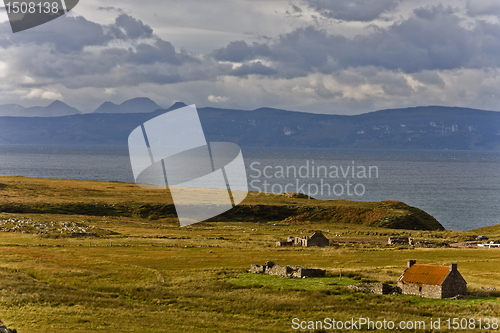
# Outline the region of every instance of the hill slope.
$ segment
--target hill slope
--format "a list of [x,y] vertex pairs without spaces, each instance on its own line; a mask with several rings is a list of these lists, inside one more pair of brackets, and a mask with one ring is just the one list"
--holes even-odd
[[[500,150],[500,112],[448,107],[431,106],[403,109],[385,110],[353,116],[323,115],[264,108],[250,111],[208,108],[199,108],[199,115],[208,141],[223,141],[236,143],[243,147],[279,147],[373,149],[444,149],[467,150]],[[183,103],[177,103],[167,110],[159,109],[150,113],[98,113],[51,118],[0,118],[0,144],[103,144],[126,145],[128,136],[134,128],[164,112],[183,106]],[[117,108],[109,103],[105,106],[110,109]]]
[[[42,179],[19,177],[0,177],[0,194],[3,198],[0,204],[0,211],[7,213],[60,214],[137,217],[156,219],[176,217],[175,207],[169,192],[164,190],[145,190],[133,184],[110,182]],[[443,226],[429,214],[417,208],[395,201],[371,202],[349,201],[326,201],[289,197],[281,195],[262,195],[250,195],[238,206],[223,214],[211,219],[211,221],[246,222],[279,222],[289,224],[313,224],[318,222],[339,223],[344,224],[348,223],[396,229],[423,230],[444,230]]]

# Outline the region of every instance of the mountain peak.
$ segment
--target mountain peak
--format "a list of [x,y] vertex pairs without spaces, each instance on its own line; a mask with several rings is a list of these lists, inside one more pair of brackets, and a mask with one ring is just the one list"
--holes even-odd
[[122,113],[121,110],[120,106],[109,101],[106,101],[95,110],[94,113]]
[[26,108],[16,104],[12,104],[4,105],[0,106],[0,116],[27,117],[53,117],[74,115],[82,113],[78,109],[74,108],[59,100],[55,100],[47,106],[43,107],[41,106],[37,106]]
[[138,103],[153,103],[157,104],[154,101],[147,97],[137,97],[125,101],[120,104],[121,106],[129,104]]
[[169,111],[170,111],[181,108],[187,106],[187,104],[177,101],[179,102],[175,102],[172,106],[167,109]]
[[50,103],[48,107],[60,106],[64,106],[68,107],[70,106],[65,103],[59,100],[57,100],[53,101],[51,104]]
[[130,113],[149,113],[156,110],[161,108],[159,105],[149,98],[145,97],[138,97],[126,101],[120,104],[120,106],[125,112]]
[[145,97],[138,97],[125,101],[118,105],[108,101],[102,104],[99,108],[94,111],[94,113],[149,113],[162,108],[149,98]]
[[44,108],[44,115],[53,116],[60,116],[76,114],[80,114],[81,112],[75,108],[70,106],[67,104],[59,100],[55,100],[55,101],[51,103],[51,104]]

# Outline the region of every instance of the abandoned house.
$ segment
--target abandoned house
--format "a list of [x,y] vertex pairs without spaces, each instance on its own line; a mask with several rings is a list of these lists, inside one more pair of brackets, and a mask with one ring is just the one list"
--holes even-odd
[[378,294],[382,294],[386,295],[391,294],[401,294],[401,289],[397,286],[393,286],[389,284],[385,283],[378,283],[380,284],[376,284],[372,290],[373,293]]
[[324,247],[329,246],[329,240],[320,232],[315,232],[312,236],[298,237],[300,236],[293,237],[289,236],[287,241],[280,241],[276,242],[276,246],[289,246],[293,245],[309,247],[314,246]]
[[324,277],[326,272],[325,270],[319,269],[313,269],[300,266],[282,266],[278,265],[271,261],[267,261],[264,265],[261,266],[257,264],[251,264],[250,273],[262,273],[270,275],[279,275],[285,277],[294,277],[298,278],[313,277]]
[[466,294],[466,289],[467,283],[457,269],[457,264],[452,264],[448,266],[426,265],[416,264],[416,260],[408,260],[407,267],[401,276],[398,281],[398,286],[403,294],[432,298],[447,298]]
[[409,237],[389,237],[388,242],[389,245],[397,244],[401,244],[413,246],[414,245],[414,241],[413,238]]

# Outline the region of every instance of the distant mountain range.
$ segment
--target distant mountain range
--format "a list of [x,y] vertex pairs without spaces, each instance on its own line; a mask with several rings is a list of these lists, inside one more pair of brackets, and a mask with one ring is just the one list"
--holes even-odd
[[149,98],[133,98],[135,99],[128,100],[118,105],[111,102],[107,102],[103,103],[100,107],[95,110],[94,113],[149,113],[162,108]]
[[[26,108],[17,104],[10,104],[0,105],[0,117],[8,116],[13,117],[55,117],[82,114],[79,110],[64,103],[58,100],[45,107],[38,106]],[[139,97],[124,102],[118,105],[108,101],[104,103],[95,110],[94,113],[149,113],[162,108],[149,98]]]
[[[213,108],[199,108],[198,112],[208,141],[223,141],[236,143],[243,147],[282,147],[368,149],[447,149],[470,150],[500,150],[500,112],[455,107],[427,106],[401,109],[382,110],[353,116],[316,114],[267,108],[262,108],[251,111]],[[22,109],[24,116],[10,117],[0,117],[0,144],[37,144],[126,145],[128,136],[132,130],[144,122],[161,114],[186,105],[178,102],[168,109],[157,108],[157,104],[146,98],[138,98],[120,104],[104,103],[93,113],[87,114],[75,113],[63,116],[53,116],[58,112],[68,112],[74,109],[61,102],[56,101],[47,107],[44,112],[51,112],[50,116],[40,117],[40,109]],[[33,114],[38,110],[37,117],[24,115],[29,111]]]
[[45,107],[38,106],[26,108],[20,105],[16,104],[10,104],[0,105],[0,117],[6,116],[19,117],[54,117],[81,114],[80,111],[60,101],[56,100],[49,105]]

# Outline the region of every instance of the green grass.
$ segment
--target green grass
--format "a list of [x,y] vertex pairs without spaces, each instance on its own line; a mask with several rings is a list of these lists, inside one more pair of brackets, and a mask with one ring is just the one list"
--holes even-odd
[[228,279],[227,281],[239,286],[251,287],[256,288],[264,287],[276,290],[301,290],[312,291],[316,290],[321,291],[331,291],[340,289],[340,287],[346,287],[350,285],[358,284],[361,281],[350,278],[329,277],[300,279],[285,278],[278,276],[273,276],[261,274],[245,273],[239,275],[235,278]]

